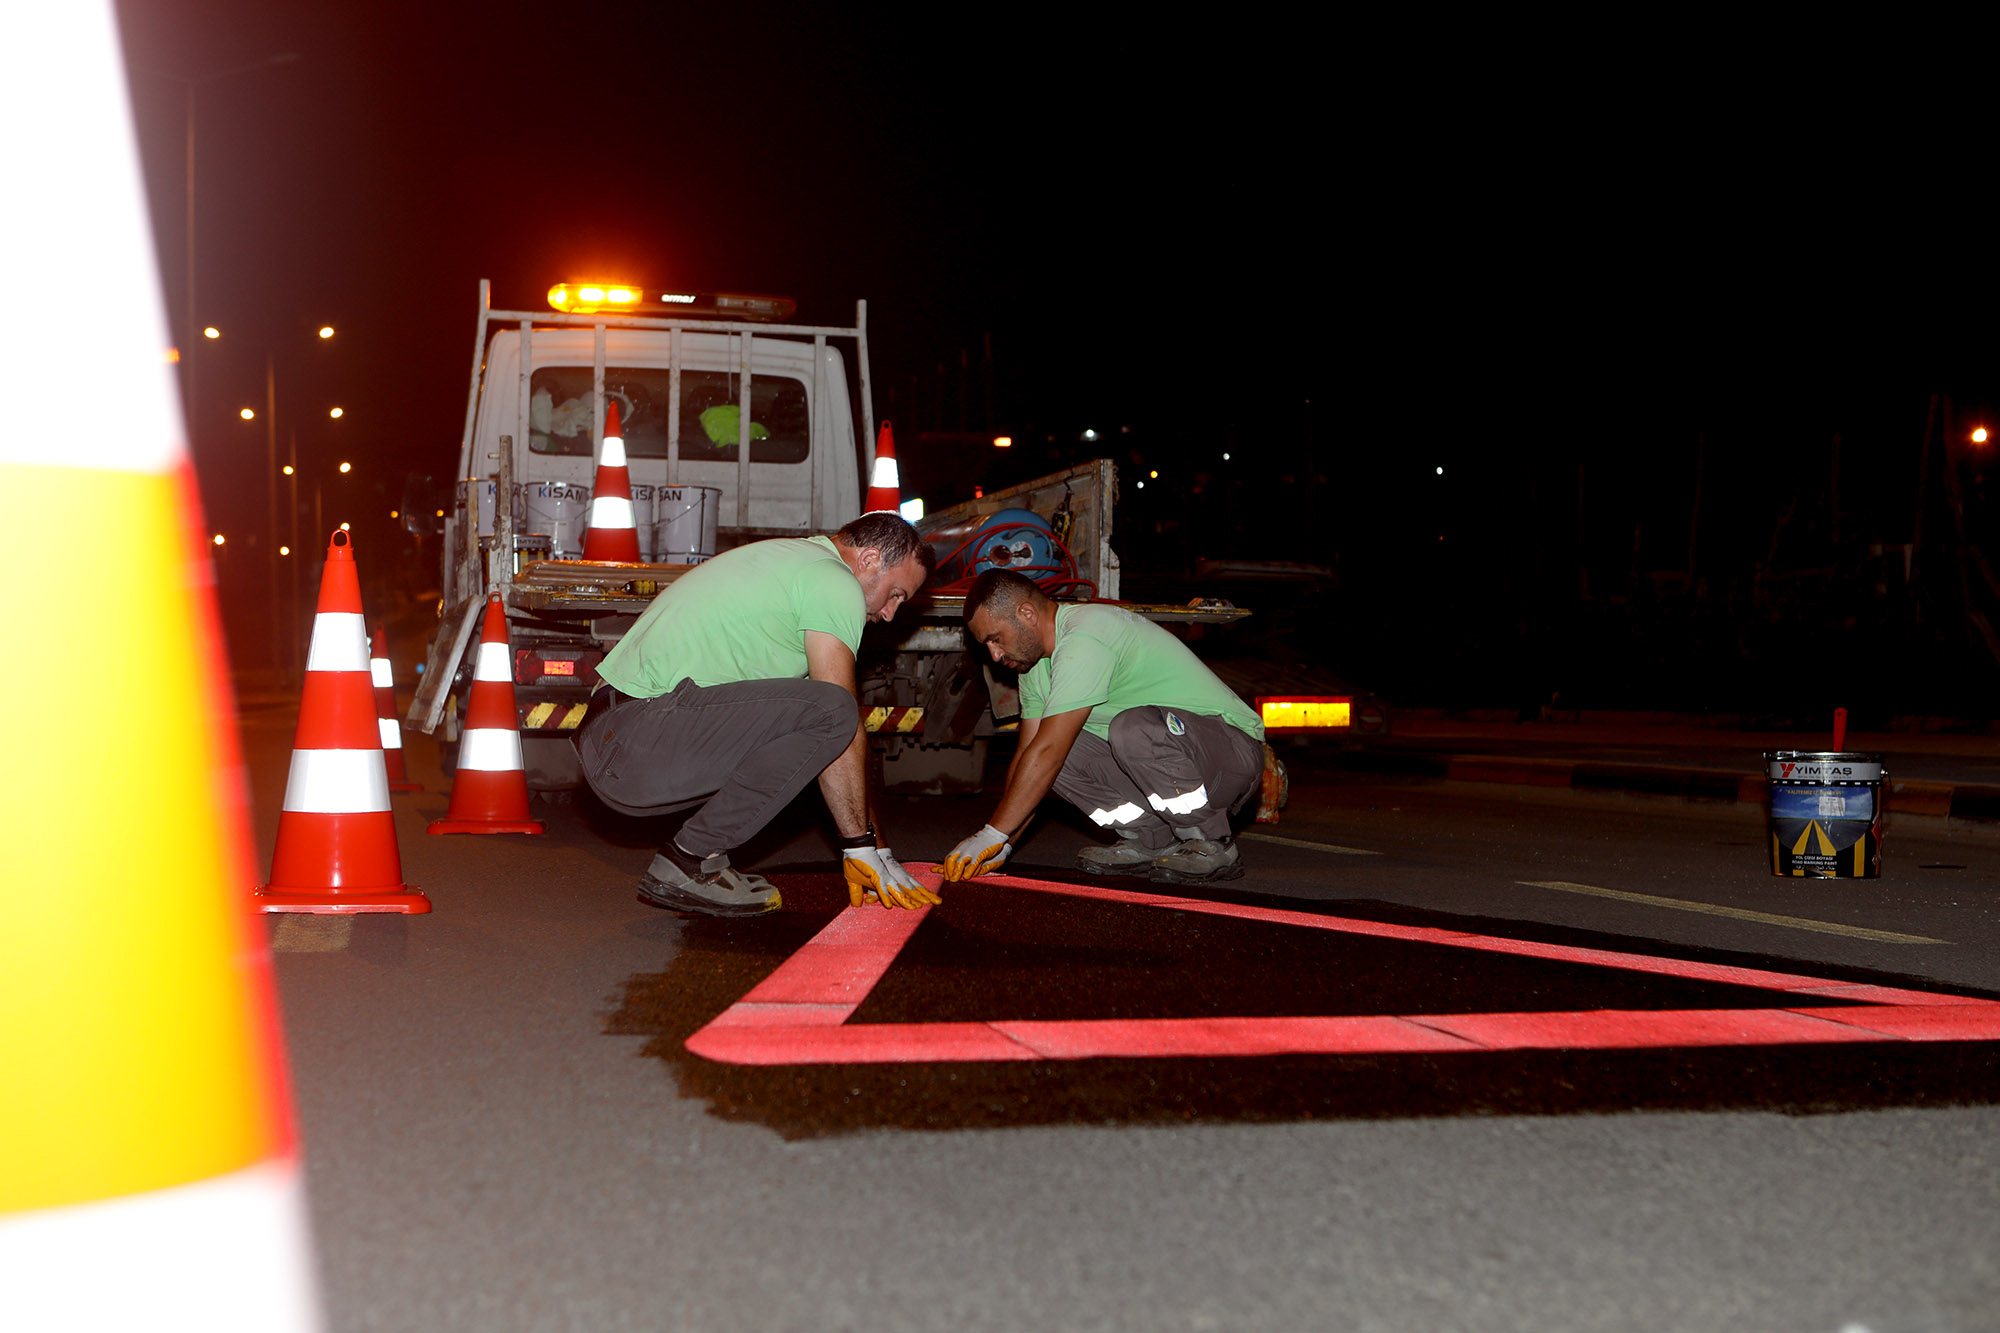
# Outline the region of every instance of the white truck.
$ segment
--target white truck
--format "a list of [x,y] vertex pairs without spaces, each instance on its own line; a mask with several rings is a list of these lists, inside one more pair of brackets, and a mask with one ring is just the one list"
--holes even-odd
[[[779,298],[664,294],[613,305],[566,284],[551,290],[551,311],[494,310],[484,280],[456,484],[447,504],[415,507],[409,525],[443,507],[440,617],[407,722],[437,737],[448,769],[455,764],[459,723],[470,687],[471,643],[490,589],[499,591],[507,612],[528,784],[550,793],[582,784],[573,739],[597,681],[596,666],[658,591],[705,556],[754,539],[830,532],[859,514],[876,449],[864,301],[849,328],[784,323],[792,304]],[[932,792],[977,791],[991,739],[1011,729],[1016,695],[968,645],[950,582],[938,580],[890,626],[870,626],[858,667],[864,712],[891,788]],[[1072,594],[1117,599],[1120,567],[1110,545],[1117,474],[1110,460],[1096,460],[929,515],[917,524],[942,554],[959,556],[941,575],[969,574],[983,552],[986,564],[1061,554]],[[608,401],[619,405],[643,560],[634,565],[580,559]],[[1223,602],[1136,608],[1156,619],[1222,623],[1248,614]]]

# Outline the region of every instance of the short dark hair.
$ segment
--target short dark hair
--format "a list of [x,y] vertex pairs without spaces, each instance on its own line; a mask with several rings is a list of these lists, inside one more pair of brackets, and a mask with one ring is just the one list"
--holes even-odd
[[935,569],[937,555],[912,525],[896,513],[884,510],[867,513],[841,527],[834,536],[839,543],[853,549],[878,549],[886,566],[899,565],[914,553],[927,576]]
[[967,623],[981,609],[989,609],[993,615],[1011,618],[1021,604],[1038,600],[1048,600],[1045,593],[1031,580],[1016,572],[994,568],[977,575],[964,597],[963,616]]

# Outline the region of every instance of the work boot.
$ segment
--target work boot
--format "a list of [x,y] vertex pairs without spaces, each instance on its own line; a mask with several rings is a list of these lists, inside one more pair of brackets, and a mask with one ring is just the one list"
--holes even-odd
[[726,917],[755,916],[780,909],[780,892],[761,876],[747,875],[732,867],[725,852],[698,859],[671,841],[662,848],[638,883],[638,897],[653,905],[679,911]]
[[1195,884],[1239,878],[1243,873],[1239,851],[1232,839],[1226,837],[1220,840],[1190,839],[1179,842],[1177,846],[1152,862],[1149,877],[1154,881],[1185,884]]
[[1076,868],[1095,875],[1128,875],[1144,878],[1149,876],[1154,865],[1160,858],[1169,854],[1174,848],[1148,848],[1131,836],[1121,835],[1115,844],[1086,847],[1074,858]]

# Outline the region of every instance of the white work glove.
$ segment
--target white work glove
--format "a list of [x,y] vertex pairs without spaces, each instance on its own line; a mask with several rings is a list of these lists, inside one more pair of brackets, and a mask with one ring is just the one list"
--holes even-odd
[[943,878],[949,882],[967,880],[996,869],[1006,861],[1013,849],[1007,835],[988,824],[953,848],[943,863]]
[[843,849],[843,871],[852,906],[859,907],[871,896],[885,907],[913,909],[940,903],[939,897],[923,885],[895,859],[888,847],[863,847]]

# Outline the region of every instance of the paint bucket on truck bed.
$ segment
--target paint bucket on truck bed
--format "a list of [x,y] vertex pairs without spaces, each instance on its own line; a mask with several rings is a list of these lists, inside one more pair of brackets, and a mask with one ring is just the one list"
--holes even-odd
[[525,518],[528,529],[548,535],[555,559],[580,560],[589,518],[590,488],[574,483],[545,482],[524,484],[521,488],[525,503]]
[[655,489],[655,559],[662,563],[697,564],[715,556],[721,492],[719,488],[700,486],[661,486]]
[[1770,799],[1770,829],[1773,874],[1817,878],[1877,878],[1880,872],[1882,789],[1885,776],[1880,753],[1848,752],[1771,751],[1765,753]]

